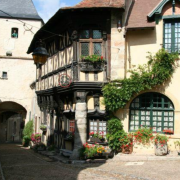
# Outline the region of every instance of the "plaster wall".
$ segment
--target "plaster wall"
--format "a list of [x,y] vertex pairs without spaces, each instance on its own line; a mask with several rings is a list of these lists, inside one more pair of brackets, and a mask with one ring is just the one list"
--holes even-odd
[[[140,65],[146,64],[148,60],[146,56],[149,54],[146,52],[150,52],[154,55],[158,50],[162,48],[163,42],[163,20],[160,20],[158,24],[156,24],[156,26],[154,30],[148,29],[150,30],[140,30],[128,31],[126,35],[126,53],[127,57],[126,62],[126,77],[129,77],[128,70],[135,68],[137,68],[139,64]],[[169,98],[173,103],[175,108],[174,121],[174,135],[171,136],[171,138],[168,143],[171,148],[171,150],[175,150],[174,141],[180,139],[180,100],[179,92],[180,86],[179,80],[180,72],[180,67],[177,67],[171,79],[163,84],[162,86],[158,86],[155,88],[149,91],[145,91],[140,93],[140,94],[148,92],[158,92],[163,94]],[[119,109],[116,113],[116,114],[123,122],[125,131],[128,132],[129,130],[129,110],[130,104],[134,98],[139,95],[137,95],[131,99],[124,109]],[[136,151],[140,153],[143,148],[141,147],[137,147]],[[154,150],[152,147],[147,150],[145,151],[154,152]],[[179,59],[176,63],[179,65]]]
[[[0,37],[0,56],[6,56],[6,52],[9,51],[13,52],[12,53],[12,56],[15,57],[32,58],[32,56],[26,53],[30,43],[34,35],[39,29],[42,25],[42,23],[41,21],[29,20],[22,20],[26,25],[25,27],[24,24],[17,20],[12,19],[0,18],[0,22],[1,26],[0,31],[1,36]],[[11,32],[12,28],[18,28],[18,38],[13,38],[11,37],[12,33]],[[31,30],[31,31],[29,30],[30,28]]]
[[0,99],[2,102],[9,101],[15,102],[23,106],[27,111],[27,115],[26,119],[30,119],[29,115],[31,111],[31,106],[32,100],[35,96],[34,91],[30,88],[30,84],[34,81],[35,77],[36,70],[35,69],[34,62],[31,60],[11,59],[0,59],[0,68],[1,66],[0,72],[0,76],[4,70],[7,74],[8,78],[6,79],[0,78],[0,85],[1,89],[0,94]]

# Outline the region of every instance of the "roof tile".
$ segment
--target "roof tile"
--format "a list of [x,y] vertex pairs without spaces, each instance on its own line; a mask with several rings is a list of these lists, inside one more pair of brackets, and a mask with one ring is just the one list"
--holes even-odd
[[155,26],[155,22],[148,22],[147,16],[162,0],[135,0],[134,3],[131,14],[130,13],[129,20],[127,25],[127,29],[134,28],[140,28],[149,27],[153,27]]
[[125,0],[82,0],[81,2],[76,5],[71,7],[66,7],[62,9],[71,9],[86,8],[100,8],[104,7],[105,9],[105,7],[110,8],[120,8],[124,7],[125,3]]

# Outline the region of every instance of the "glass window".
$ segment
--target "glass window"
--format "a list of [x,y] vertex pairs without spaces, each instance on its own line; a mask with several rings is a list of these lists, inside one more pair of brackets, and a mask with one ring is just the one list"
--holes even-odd
[[165,96],[161,94],[157,93],[146,93],[139,96],[133,100],[131,104],[130,109],[129,123],[130,131],[134,131],[139,129],[140,127],[141,126],[152,127],[154,132],[163,132],[163,130],[169,129],[173,131],[174,129],[174,107],[171,101]]
[[101,39],[102,37],[101,31],[97,30],[93,30],[93,39]]
[[164,25],[164,48],[169,52],[180,52],[180,22],[176,22],[172,21],[173,22],[165,22]]
[[82,30],[80,34],[80,40],[79,38],[80,46],[80,52],[81,56],[98,55],[102,56],[102,42],[103,44],[102,34],[100,30]]
[[88,56],[89,54],[89,43],[81,43],[81,55],[84,56]]
[[69,123],[69,132],[75,132],[75,120],[70,120]]
[[89,37],[90,33],[89,35],[89,30],[82,30],[80,34],[80,38],[83,39],[89,39],[90,35]]
[[7,78],[7,72],[2,72],[2,78]]
[[100,133],[102,133],[102,131],[105,137],[107,132],[106,121],[97,119],[92,119],[90,120],[89,121],[89,132]]
[[101,55],[101,43],[94,43],[94,54],[97,55]]
[[18,38],[18,28],[12,28],[11,33],[11,37],[14,38]]

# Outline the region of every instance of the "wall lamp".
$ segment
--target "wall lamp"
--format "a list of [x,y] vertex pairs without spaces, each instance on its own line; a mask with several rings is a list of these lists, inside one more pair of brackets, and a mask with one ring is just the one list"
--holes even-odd
[[117,25],[118,32],[121,32],[122,30],[122,25],[121,20],[118,20]]
[[36,49],[34,50],[32,54],[34,62],[36,65],[41,65],[45,64],[49,55],[47,51],[44,47],[44,43],[40,40],[41,41],[38,41],[36,45]]

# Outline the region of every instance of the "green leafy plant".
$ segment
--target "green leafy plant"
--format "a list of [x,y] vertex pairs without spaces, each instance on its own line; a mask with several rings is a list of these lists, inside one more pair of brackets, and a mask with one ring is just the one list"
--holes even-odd
[[174,143],[176,150],[178,147],[178,152],[180,152],[180,140],[176,141]]
[[159,143],[159,144],[163,145],[167,144],[167,142],[169,138],[165,135],[161,135],[157,134],[155,137],[155,144]]
[[47,126],[45,125],[41,125],[40,128],[41,130],[46,131],[47,130]]
[[55,145],[51,145],[47,147],[47,150],[50,151],[54,151],[55,149]]
[[88,56],[81,56],[81,60],[84,61],[94,62],[92,63],[96,62],[104,62],[104,60],[103,56],[97,55],[92,55]]
[[178,53],[173,54],[173,53],[169,54],[166,50],[162,49],[161,49],[153,56],[150,54],[148,57],[149,61],[148,61],[147,65],[143,65],[138,67],[137,69],[129,71],[132,75],[130,77],[122,80],[116,80],[104,86],[103,89],[104,102],[106,106],[106,109],[112,112],[124,107],[129,100],[136,94],[140,93],[141,91],[151,89],[157,85],[161,85],[171,77],[176,67],[175,60],[178,59]]
[[145,145],[150,143],[153,142],[154,138],[152,130],[152,128],[144,127],[142,127],[138,129],[134,134],[134,142],[136,143]]
[[87,143],[85,144],[84,144],[82,148],[79,150],[80,156],[82,158],[90,158],[94,157],[97,153],[97,150],[98,146],[96,145],[90,145]]
[[128,136],[128,134],[123,130],[123,126],[121,120],[115,117],[114,117],[110,119],[107,124],[107,129],[108,131],[107,136],[108,144],[111,149],[116,152],[116,153],[121,151],[122,147],[125,142],[124,141]]
[[29,146],[29,141],[31,141],[31,136],[33,132],[33,120],[30,121],[26,124],[24,129],[23,132],[23,145],[24,143],[27,147],[27,143]]

